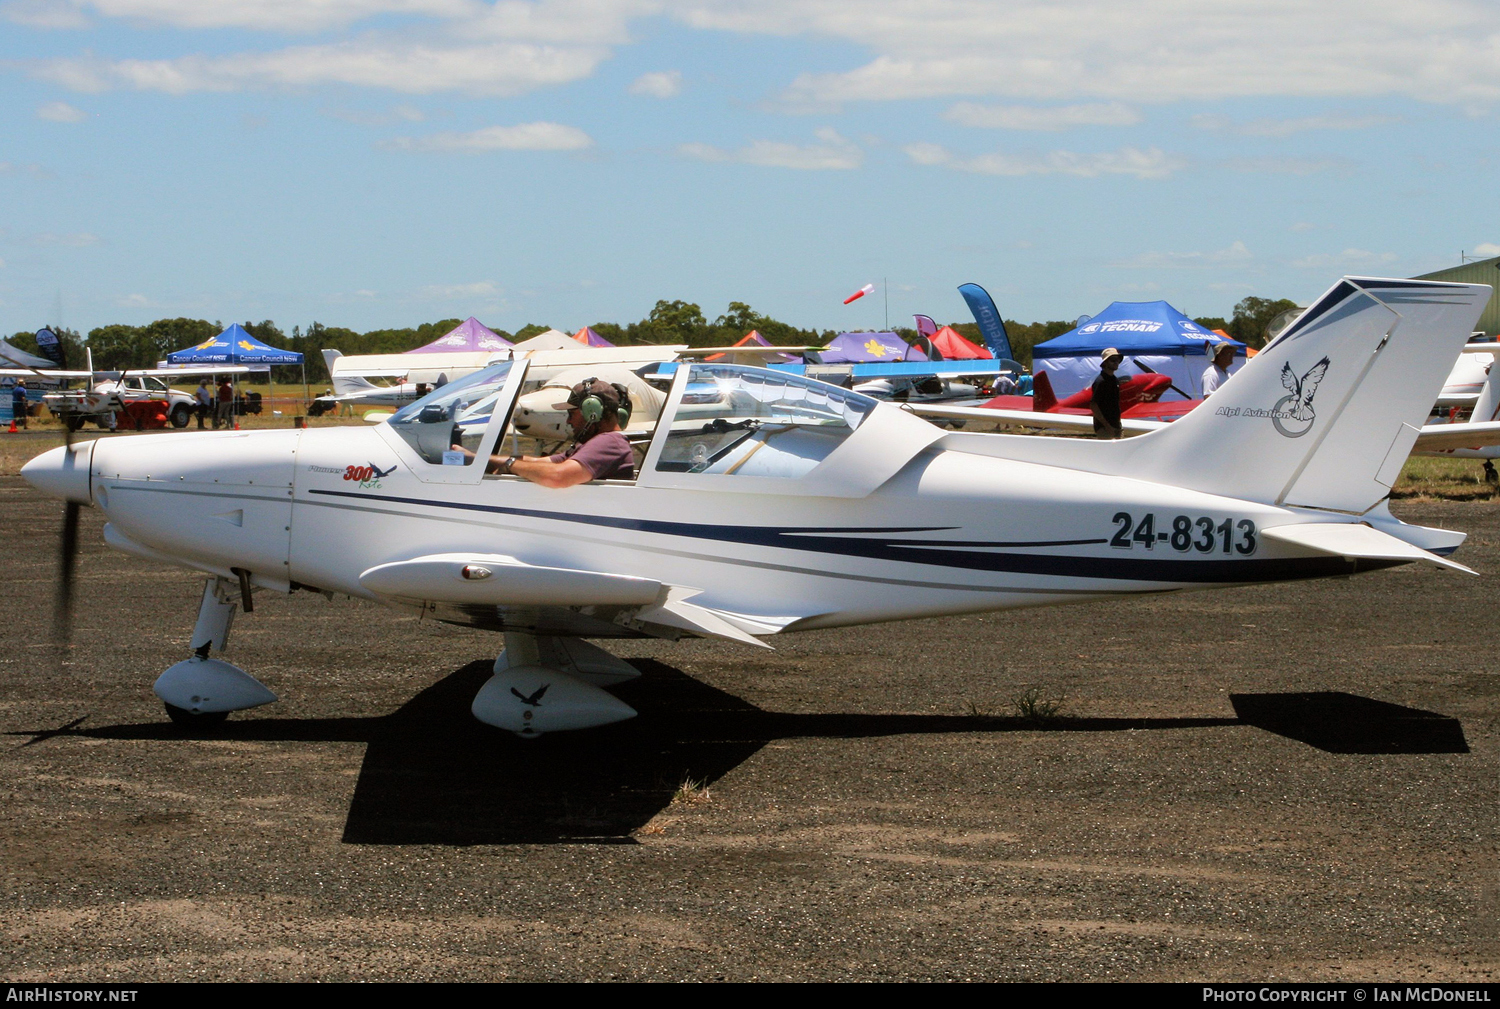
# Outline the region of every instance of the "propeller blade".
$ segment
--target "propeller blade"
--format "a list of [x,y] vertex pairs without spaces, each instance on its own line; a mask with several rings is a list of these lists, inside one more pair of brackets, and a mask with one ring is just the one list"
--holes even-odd
[[[79,505],[71,500],[66,502],[60,550],[57,592],[54,611],[54,641],[59,650],[58,661],[61,667],[65,650],[71,639],[73,582],[77,554]],[[65,421],[64,426],[64,448],[71,449],[72,432]]]

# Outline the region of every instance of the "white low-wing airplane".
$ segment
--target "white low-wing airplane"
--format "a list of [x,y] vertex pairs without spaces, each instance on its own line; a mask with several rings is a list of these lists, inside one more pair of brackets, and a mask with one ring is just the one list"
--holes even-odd
[[1486,479],[1493,484],[1500,479],[1493,462],[1500,457],[1500,369],[1494,366],[1500,359],[1500,343],[1490,342],[1466,344],[1460,359],[1477,358],[1486,360],[1480,389],[1467,421],[1430,423],[1423,428],[1423,436],[1418,441],[1414,454],[1448,456],[1483,460]]
[[1385,502],[1451,362],[1490,295],[1488,286],[1346,277],[1199,408],[1168,427],[1123,442],[945,431],[900,407],[798,376],[724,363],[681,365],[636,479],[550,489],[510,476],[489,476],[456,445],[484,460],[503,435],[529,362],[505,362],[454,382],[373,427],[139,437],[58,448],[29,462],[22,473],[40,491],[105,512],[105,540],[119,550],[208,574],[190,657],[162,673],[154,688],[177,720],[207,719],[276,699],[260,682],[220,659],[237,603],[250,610],[255,589],[311,589],[383,601],[439,620],[504,631],[505,648],[471,706],[478,719],[525,735],[602,724],[635,714],[605,689],[636,671],[583,638],[709,636],[743,642],[795,630],[1089,600],[1107,596],[1341,575],[1420,560],[1468,571],[1447,558],[1464,534],[1401,523]]

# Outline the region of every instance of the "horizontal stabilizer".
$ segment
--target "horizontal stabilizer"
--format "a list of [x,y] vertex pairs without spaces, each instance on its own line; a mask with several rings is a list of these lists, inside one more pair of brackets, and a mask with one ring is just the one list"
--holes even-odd
[[1434,424],[1423,426],[1412,451],[1421,452],[1442,451],[1467,448],[1476,449],[1500,444],[1500,420],[1474,423]]
[[661,583],[650,579],[554,567],[530,565],[508,555],[454,554],[431,555],[372,567],[359,576],[360,584],[375,594],[386,597],[455,604],[555,606],[601,605],[643,605],[656,602],[661,594]]
[[1361,523],[1308,523],[1282,526],[1262,530],[1262,536],[1327,554],[1357,559],[1407,561],[1423,561],[1470,574],[1478,574],[1469,568]]

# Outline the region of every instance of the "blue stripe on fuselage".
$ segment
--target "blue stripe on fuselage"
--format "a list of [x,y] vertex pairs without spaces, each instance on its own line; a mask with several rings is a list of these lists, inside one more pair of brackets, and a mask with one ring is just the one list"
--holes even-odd
[[1128,556],[1110,557],[996,552],[1006,550],[1104,544],[1106,538],[1036,541],[977,541],[916,539],[898,534],[950,531],[955,526],[854,528],[734,526],[554,512],[492,505],[315,489],[310,494],[593,525],[658,535],[970,570],[1046,576],[1193,584],[1234,584],[1339,576],[1397,565],[1405,561],[1349,561],[1340,557],[1192,559]]

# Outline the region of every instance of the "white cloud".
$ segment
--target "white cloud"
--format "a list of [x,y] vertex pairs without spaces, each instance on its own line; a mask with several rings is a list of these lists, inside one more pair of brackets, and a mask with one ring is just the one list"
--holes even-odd
[[78,248],[94,246],[103,244],[102,239],[91,233],[75,233],[67,234],[45,233],[38,233],[26,237],[23,241],[31,246]]
[[680,94],[682,86],[682,76],[680,71],[671,71],[644,73],[629,86],[629,93],[663,99],[673,98]]
[[73,123],[83,121],[88,118],[88,114],[64,102],[56,101],[40,105],[36,111],[37,117],[44,120],[63,123]]
[[481,281],[467,284],[427,285],[420,289],[417,294],[418,298],[425,300],[473,299],[494,299],[502,293],[500,288],[492,281]]
[[831,128],[822,128],[814,134],[823,143],[803,146],[784,142],[758,140],[734,152],[703,144],[683,144],[678,149],[683,156],[710,162],[736,162],[765,167],[777,167],[804,170],[850,170],[860,168],[864,157],[862,149],[844,138]]
[[674,10],[688,25],[739,32],[832,38],[864,47],[873,57],[853,71],[802,74],[786,93],[791,101],[826,102],[990,95],[1041,101],[1092,99],[1150,102],[1256,96],[1324,97],[1402,95],[1440,102],[1492,102],[1500,98],[1500,80],[1493,71],[1500,34],[1500,8],[1487,0],[1366,0],[1353,10],[1349,4],[1266,3],[1262,0],[1143,0],[1128,5],[1106,0],[1011,0],[1003,5],[979,0],[865,0],[861,2],[774,0],[686,0]]
[[7,161],[0,161],[0,175],[28,175],[37,179],[46,179],[52,177],[52,173],[47,169],[37,163],[19,164]]
[[1285,119],[1264,118],[1238,123],[1222,115],[1194,115],[1190,121],[1194,127],[1205,130],[1228,132],[1245,136],[1284,138],[1300,132],[1358,130],[1400,123],[1400,117],[1377,115],[1358,116],[1336,113],[1325,115]]
[[154,307],[155,303],[142,294],[134,293],[125,296],[117,300],[117,304],[122,307],[142,308],[147,307]]
[[1395,262],[1398,258],[1394,252],[1378,253],[1352,248],[1348,248],[1339,253],[1333,254],[1317,254],[1292,261],[1292,266],[1301,269],[1323,269],[1334,267],[1342,269],[1378,266]]
[[1243,241],[1237,240],[1224,249],[1207,252],[1198,251],[1183,253],[1146,252],[1125,260],[1110,263],[1110,267],[1121,268],[1169,269],[1196,268],[1238,264],[1242,264],[1254,258]]
[[578,150],[592,146],[593,141],[588,134],[574,127],[548,122],[536,122],[511,126],[491,126],[464,133],[444,132],[416,138],[404,137],[383,142],[380,146],[390,149],[421,151],[448,151],[475,152],[499,150]]
[[1306,222],[1298,222],[1290,226],[1289,230],[1295,233],[1307,232],[1314,229],[1316,225]]
[[481,5],[470,0],[210,0],[87,0],[87,4],[103,16],[191,29],[220,28],[242,28],[288,32],[317,31],[345,26],[366,18],[384,14],[424,15],[442,18],[473,16],[479,13]]
[[1483,257],[1487,257],[1500,256],[1500,244],[1490,243],[1481,243],[1475,247],[1474,254]]
[[77,5],[67,0],[5,0],[0,6],[0,17],[17,24],[37,29],[77,29],[90,27],[90,21]]
[[607,55],[606,50],[505,43],[458,46],[445,46],[369,37],[330,45],[294,47],[267,53],[250,53],[216,57],[196,55],[164,60],[104,60],[88,57],[33,62],[33,74],[79,92],[98,92],[120,87],[177,94],[208,91],[227,92],[259,87],[304,87],[328,84],[344,84],[423,94],[454,90],[474,94],[516,96],[543,86],[568,83],[589,76]]
[[1130,147],[1108,152],[1079,153],[1063,150],[1040,153],[1009,154],[998,152],[962,158],[936,144],[915,143],[902,148],[911,160],[921,165],[940,166],[973,173],[1006,176],[1019,176],[1060,174],[1084,177],[1107,175],[1130,175],[1140,179],[1162,179],[1189,166],[1189,161],[1180,155],[1170,154],[1154,147],[1146,150]]
[[944,112],[943,118],[961,125],[973,127],[1039,131],[1058,131],[1083,126],[1126,126],[1138,124],[1142,117],[1131,107],[1118,102],[1046,107],[1006,105],[986,106],[970,102],[959,102]]
[[1336,171],[1347,175],[1354,171],[1355,164],[1347,158],[1284,158],[1267,156],[1263,157],[1222,159],[1212,164],[1232,171],[1250,173],[1305,175],[1326,171]]

